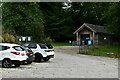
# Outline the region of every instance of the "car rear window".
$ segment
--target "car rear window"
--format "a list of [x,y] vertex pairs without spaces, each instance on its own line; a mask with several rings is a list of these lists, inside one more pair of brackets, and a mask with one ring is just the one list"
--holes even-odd
[[48,49],[48,47],[47,46],[43,44],[39,44],[40,48],[43,49]]
[[30,44],[27,46],[30,48],[36,49],[37,47],[38,46],[34,43]]
[[23,51],[26,50],[21,47],[19,46],[14,46],[13,48],[18,51]]
[[46,45],[49,49],[53,49],[53,46],[50,44],[46,44]]

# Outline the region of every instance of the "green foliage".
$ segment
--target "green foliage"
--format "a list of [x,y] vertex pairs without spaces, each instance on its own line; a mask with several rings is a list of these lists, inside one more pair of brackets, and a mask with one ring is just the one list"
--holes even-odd
[[45,38],[44,43],[52,43],[53,42],[51,38],[50,37],[46,37],[48,38]]
[[[85,23],[90,23],[94,24],[103,25],[104,23],[104,22],[101,17],[102,17],[103,12],[107,11],[108,7],[110,3],[90,3],[76,2],[78,3],[72,2],[74,3],[70,3],[71,7],[64,9],[63,8],[63,3],[40,3],[41,10],[42,10],[44,14],[44,18],[45,32],[46,35],[52,37],[50,38],[55,39],[55,41],[59,42],[63,42],[71,40],[74,40],[74,37],[73,32],[78,28],[84,23],[87,22]],[[48,6],[50,7],[45,7]]]
[[[75,40],[73,33],[76,29],[77,29],[84,23],[88,23],[100,25],[105,25],[108,31],[109,32],[115,34],[115,36],[120,36],[119,31],[120,33],[120,21],[120,16],[119,12],[120,7],[119,3],[99,3],[95,2],[91,3],[79,2],[75,2],[69,3],[70,7],[66,6],[67,8],[62,9],[65,5],[66,4],[56,2],[54,3],[47,3],[41,2],[43,3],[32,2],[22,3],[24,2],[19,3],[15,2],[17,3],[3,3],[2,10],[3,27],[5,30],[5,32],[16,36],[16,35],[21,36],[19,35],[26,36],[32,36],[34,42],[51,42],[51,39],[58,42],[66,42],[70,40]],[[46,34],[46,37],[50,37],[52,39],[46,38],[45,37]]]
[[32,34],[33,42],[44,42],[45,37],[44,36],[44,31],[43,33],[44,29],[44,26],[42,25],[38,22],[39,23],[33,23],[31,26],[31,31],[30,32],[34,33]]
[[107,27],[107,29],[109,33],[114,34],[114,36],[119,37],[120,37],[120,33],[119,35],[120,29],[120,13],[119,15],[120,11],[119,13],[120,9],[120,2],[116,3],[111,3],[109,7],[108,11],[104,12],[103,16],[102,16],[104,20],[105,18],[106,24],[105,24]]
[[84,23],[88,23],[100,25],[103,25],[103,20],[101,19],[103,12],[107,11],[107,10],[109,3],[99,3],[95,2],[91,3],[87,2],[88,3],[82,2],[78,3],[72,3],[72,7],[71,7],[73,12],[74,12],[73,16],[74,24],[76,27],[76,29],[82,25]]
[[44,20],[45,24],[44,22],[45,28],[45,35],[48,37],[49,36],[56,41],[63,42],[61,41],[65,42],[63,41],[69,41],[72,37],[73,39],[74,34],[73,36],[73,28],[71,14],[70,14],[66,11],[63,9],[62,10],[63,4],[64,3],[39,3],[40,6],[42,11],[43,11],[44,16]]
[[62,43],[58,42],[60,43],[50,43],[54,46],[71,46],[71,44],[69,43],[64,43],[60,42]]
[[[42,13],[38,4],[34,2],[35,3],[30,2],[32,3],[27,2],[29,3],[20,2],[22,3],[3,3],[3,7],[2,5],[3,11],[3,25],[5,28],[6,29],[11,30],[9,31],[15,35],[21,36],[19,35],[26,36],[33,36],[34,41],[39,42],[42,40],[44,34],[43,29],[44,29]],[[39,38],[41,40],[38,40],[38,36]],[[36,34],[36,39],[35,37]]]
[[93,47],[89,48],[86,54],[91,55],[98,56],[102,56],[116,58],[120,58],[120,52],[118,50],[120,47],[120,45],[116,46],[117,45],[102,45],[104,46]]

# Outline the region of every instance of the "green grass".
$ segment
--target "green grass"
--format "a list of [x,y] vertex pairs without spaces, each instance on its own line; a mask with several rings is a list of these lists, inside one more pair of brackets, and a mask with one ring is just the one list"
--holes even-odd
[[[91,55],[98,56],[102,56],[116,58],[120,58],[120,53],[118,49],[120,48],[120,46],[113,46],[109,45],[105,45],[103,46],[93,47],[89,49],[88,50],[86,54]],[[109,53],[111,54],[108,54]],[[112,55],[112,53],[113,53],[113,54]]]
[[63,43],[57,42],[55,43],[50,43],[54,46],[71,46],[71,44],[69,43]]

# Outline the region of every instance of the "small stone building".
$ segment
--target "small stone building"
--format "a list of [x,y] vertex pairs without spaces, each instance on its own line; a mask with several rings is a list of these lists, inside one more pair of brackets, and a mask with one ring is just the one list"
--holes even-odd
[[84,45],[82,44],[87,45],[88,44],[88,40],[91,40],[93,46],[94,45],[105,44],[109,44],[111,41],[111,36],[106,32],[108,31],[106,31],[104,26],[95,25],[86,23],[85,23],[81,26],[79,27],[81,28],[79,28],[73,33],[76,34],[76,41],[78,45],[81,44],[79,45]]

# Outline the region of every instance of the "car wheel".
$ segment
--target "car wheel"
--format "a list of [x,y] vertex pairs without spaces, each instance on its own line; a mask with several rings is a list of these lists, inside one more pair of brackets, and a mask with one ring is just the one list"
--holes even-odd
[[5,68],[11,68],[12,67],[12,63],[10,59],[4,59],[2,62],[2,67]]
[[15,67],[20,67],[20,64],[15,64],[14,63]]
[[36,53],[35,56],[35,61],[37,62],[41,62],[42,58],[42,55],[38,53]]
[[31,61],[27,61],[27,64],[31,64],[33,62]]
[[50,57],[46,57],[45,56],[44,61],[49,61]]

